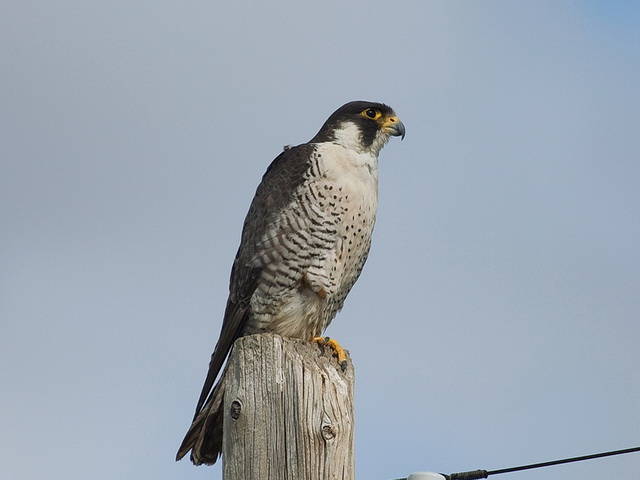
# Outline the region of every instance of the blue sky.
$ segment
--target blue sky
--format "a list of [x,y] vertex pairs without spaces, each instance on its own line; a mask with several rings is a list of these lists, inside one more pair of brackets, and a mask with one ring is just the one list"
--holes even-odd
[[[405,142],[391,142],[380,155],[380,206],[372,250],[365,272],[328,332],[350,349],[357,371],[356,420],[357,476],[362,479],[393,479],[421,469],[446,472],[502,467],[631,446],[640,444],[639,316],[640,312],[640,150],[638,132],[640,105],[640,9],[635,2],[378,1],[328,2],[94,2],[63,0],[56,2],[4,2],[0,19],[1,96],[0,123],[0,362],[0,430],[0,471],[10,479],[220,479],[220,467],[200,468],[172,460],[192,412],[220,326],[230,268],[246,210],[262,172],[284,145],[308,141],[335,107],[357,98],[392,104],[408,128]],[[640,466],[637,454],[504,476],[518,480],[636,479]]]

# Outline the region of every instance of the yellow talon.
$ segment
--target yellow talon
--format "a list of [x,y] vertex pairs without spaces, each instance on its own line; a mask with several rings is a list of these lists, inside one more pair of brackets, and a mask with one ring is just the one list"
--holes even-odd
[[318,343],[322,345],[326,345],[333,349],[337,357],[339,363],[342,369],[345,370],[347,365],[347,353],[345,349],[335,340],[328,337],[313,337],[311,341]]

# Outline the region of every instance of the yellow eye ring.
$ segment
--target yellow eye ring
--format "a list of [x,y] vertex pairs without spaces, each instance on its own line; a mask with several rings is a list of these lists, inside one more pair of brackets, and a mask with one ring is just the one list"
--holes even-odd
[[368,108],[361,112],[361,114],[363,117],[375,120],[379,118],[381,116],[381,112],[378,111],[372,108]]
[[375,120],[379,119],[382,115],[382,113],[374,108],[367,108],[367,109],[360,112],[360,115],[371,120]]

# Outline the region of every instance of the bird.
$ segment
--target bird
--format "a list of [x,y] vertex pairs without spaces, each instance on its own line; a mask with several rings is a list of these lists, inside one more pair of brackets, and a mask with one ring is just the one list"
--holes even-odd
[[228,297],[219,338],[214,349],[192,422],[177,452],[176,460],[180,460],[190,451],[190,460],[196,465],[215,463],[222,451],[223,405],[226,369],[221,370],[235,340],[242,336],[267,332],[326,344],[335,350],[339,362],[345,366],[346,353],[335,340],[321,335],[342,307],[347,295],[359,277],[369,253],[378,204],[378,158],[380,151],[392,136],[405,137],[405,127],[391,107],[381,103],[366,101],[352,101],[338,108],[324,123],[316,135],[308,142],[295,146],[287,145],[268,167],[257,189],[244,222],[240,244],[232,266]]

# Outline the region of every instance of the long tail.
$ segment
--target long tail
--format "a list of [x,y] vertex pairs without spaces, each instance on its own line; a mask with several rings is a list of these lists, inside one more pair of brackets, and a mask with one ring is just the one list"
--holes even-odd
[[222,452],[224,391],[224,386],[226,367],[219,381],[214,388],[207,402],[198,414],[193,421],[180,446],[176,456],[176,461],[180,460],[191,450],[190,458],[193,464],[197,465],[206,464],[210,465],[216,462]]

